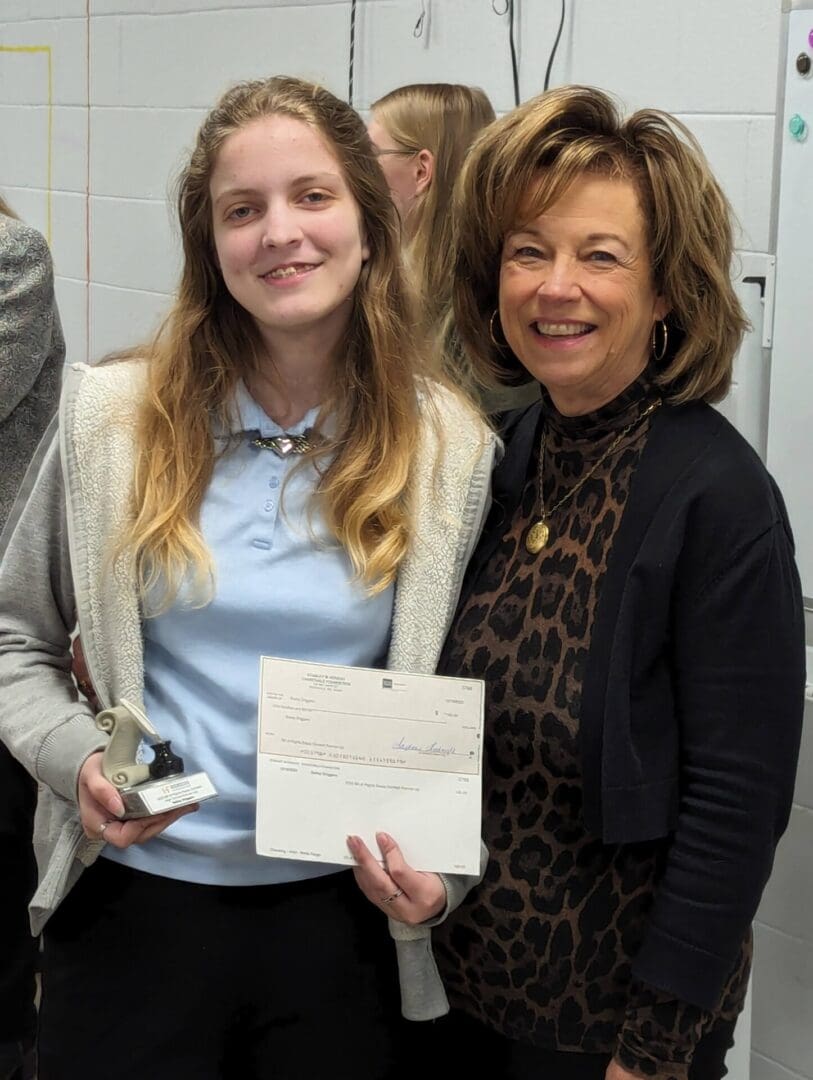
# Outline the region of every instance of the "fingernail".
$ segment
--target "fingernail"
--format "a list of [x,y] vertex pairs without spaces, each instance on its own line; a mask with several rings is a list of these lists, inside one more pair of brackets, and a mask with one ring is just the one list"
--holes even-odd
[[349,848],[353,851],[357,850],[358,842],[358,837],[352,835],[348,835],[346,839],[347,844]]
[[375,835],[377,836],[377,840],[386,842],[387,843],[394,843],[393,839],[388,833],[384,832],[379,832]]
[[120,818],[124,816],[125,810],[123,804],[120,799],[117,798],[111,799],[107,805],[108,809],[115,817]]

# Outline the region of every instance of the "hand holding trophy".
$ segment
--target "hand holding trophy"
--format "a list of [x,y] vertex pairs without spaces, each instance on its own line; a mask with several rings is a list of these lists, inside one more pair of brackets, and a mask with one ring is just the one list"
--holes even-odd
[[[97,718],[97,725],[111,736],[105,749],[91,754],[83,764],[78,777],[77,796],[83,828],[89,839],[101,839],[120,849],[143,843],[162,832],[182,816],[195,811],[201,801],[217,794],[206,773],[184,775],[182,759],[173,753],[168,741],[163,741],[141,709],[123,700],[119,705],[102,711]],[[141,741],[145,738],[151,741],[155,759],[149,764],[136,761]]]
[[[186,776],[182,758],[173,752],[169,740],[164,742],[141,708],[122,698],[120,705],[101,711],[96,718],[96,725],[111,736],[102,756],[101,771],[105,778],[118,789],[124,808],[123,819],[135,819],[162,813],[215,797],[217,792],[205,771]],[[145,739],[150,740],[155,759],[149,763],[137,762],[139,744]]]

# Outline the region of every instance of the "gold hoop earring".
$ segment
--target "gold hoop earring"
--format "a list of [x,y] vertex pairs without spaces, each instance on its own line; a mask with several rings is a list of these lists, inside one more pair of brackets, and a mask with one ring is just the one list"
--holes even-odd
[[652,358],[656,363],[660,363],[664,358],[666,354],[668,345],[668,329],[665,320],[658,320],[662,329],[662,346],[660,351],[656,351],[657,346],[656,335],[656,329],[658,322],[653,323],[651,340]]
[[489,320],[489,335],[492,342],[497,349],[501,351],[507,348],[507,341],[500,343],[496,338],[494,331],[494,322],[498,315],[498,309],[495,308]]

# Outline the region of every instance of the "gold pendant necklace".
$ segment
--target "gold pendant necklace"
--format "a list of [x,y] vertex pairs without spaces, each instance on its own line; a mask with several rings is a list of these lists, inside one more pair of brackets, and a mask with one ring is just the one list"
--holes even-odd
[[540,512],[539,519],[530,526],[525,538],[525,548],[531,554],[536,555],[545,548],[550,537],[549,517],[577,493],[580,489],[595,473],[600,466],[614,451],[631,430],[661,405],[663,401],[659,398],[652,402],[628,425],[618,434],[608,448],[599,458],[585,475],[550,508],[546,508],[543,501],[543,482],[544,460],[547,430],[544,430],[540,442],[538,479]]
[[546,546],[549,536],[550,530],[543,518],[533,524],[528,531],[525,542],[527,551],[533,554],[537,554]]

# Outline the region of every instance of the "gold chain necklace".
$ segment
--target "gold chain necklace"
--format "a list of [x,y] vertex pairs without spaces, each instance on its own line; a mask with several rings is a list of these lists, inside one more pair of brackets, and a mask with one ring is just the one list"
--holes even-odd
[[550,508],[545,507],[543,499],[543,475],[547,428],[543,432],[540,442],[539,465],[539,498],[540,512],[539,519],[531,525],[526,535],[525,544],[527,551],[532,554],[538,554],[546,545],[550,536],[549,517],[560,508],[581,489],[584,484],[592,477],[600,466],[614,451],[631,430],[659,407],[663,402],[658,398],[652,402],[629,424],[617,435],[609,447],[599,458],[585,475]]

